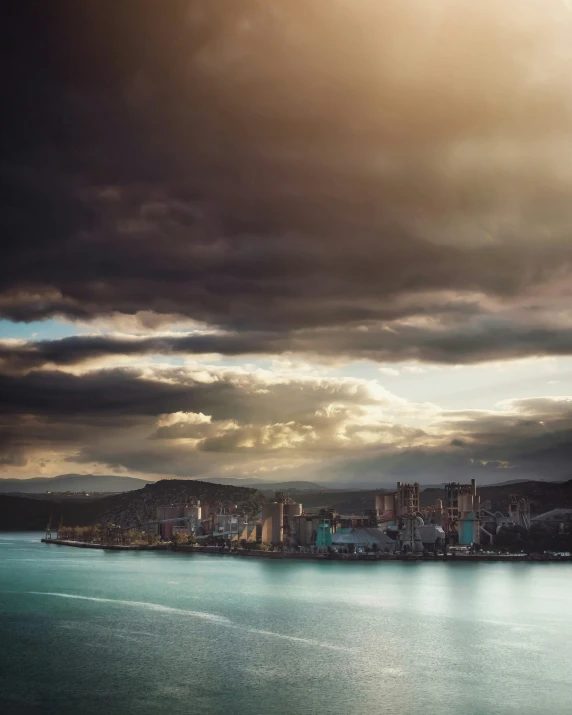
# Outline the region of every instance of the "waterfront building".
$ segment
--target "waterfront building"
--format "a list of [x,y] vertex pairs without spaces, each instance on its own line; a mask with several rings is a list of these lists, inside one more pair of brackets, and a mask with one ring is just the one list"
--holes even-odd
[[530,500],[526,498],[522,498],[515,494],[511,494],[509,498],[508,516],[515,525],[521,526],[527,529],[530,529],[531,521],[530,506]]
[[382,552],[394,552],[396,549],[396,541],[392,539],[381,530],[377,528],[367,527],[357,527],[353,528],[340,528],[332,535],[331,540],[332,547],[338,551],[344,550],[351,548],[358,550],[372,549]]
[[445,486],[444,519],[444,527],[450,542],[462,545],[467,545],[480,542],[480,498],[477,494],[476,480],[472,479],[469,484],[462,484],[455,482],[450,483]]
[[425,551],[441,551],[445,544],[446,535],[444,530],[440,524],[424,524],[418,526],[418,532]]
[[376,516],[385,519],[389,519],[409,514],[415,514],[419,512],[420,506],[420,485],[416,482],[412,484],[397,482],[397,489],[395,492],[376,495],[375,506]]
[[291,521],[291,542],[296,545],[306,547],[314,545],[316,542],[317,534],[320,518],[318,515],[305,513],[293,517]]
[[302,504],[292,501],[286,492],[275,492],[275,501],[263,505],[261,513],[261,540],[265,543],[281,544],[285,542],[292,544],[296,543],[297,529],[297,524],[296,520],[302,515]]
[[202,508],[199,500],[194,504],[175,504],[157,507],[156,512],[156,522],[148,522],[142,526],[156,533],[164,540],[170,540],[177,531],[184,532],[189,534],[197,532],[201,524]]
[[281,544],[283,541],[283,504],[280,502],[273,502],[263,505],[261,514],[262,530],[262,542],[266,543]]

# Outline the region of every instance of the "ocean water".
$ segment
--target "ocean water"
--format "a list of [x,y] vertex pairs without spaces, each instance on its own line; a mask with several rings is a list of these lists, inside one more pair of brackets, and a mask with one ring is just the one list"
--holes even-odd
[[237,715],[352,713],[415,715],[571,714],[572,710],[572,565],[564,564],[313,563],[264,561],[189,554],[106,552],[40,544],[41,533],[0,534],[0,714],[207,715],[222,713]]

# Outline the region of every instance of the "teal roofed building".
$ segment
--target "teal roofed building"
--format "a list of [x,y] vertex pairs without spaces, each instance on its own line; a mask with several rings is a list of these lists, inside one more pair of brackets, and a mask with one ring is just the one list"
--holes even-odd
[[358,549],[373,548],[386,552],[391,552],[395,550],[396,542],[379,529],[374,527],[368,528],[361,528],[359,527],[347,530],[338,530],[332,537],[332,546],[335,548],[343,548],[352,546]]

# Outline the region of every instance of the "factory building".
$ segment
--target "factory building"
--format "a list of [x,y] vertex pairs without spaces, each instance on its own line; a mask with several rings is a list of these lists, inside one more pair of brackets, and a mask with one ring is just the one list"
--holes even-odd
[[449,540],[459,545],[468,545],[480,542],[480,498],[477,494],[476,482],[473,478],[469,484],[450,483],[445,486],[444,525]]
[[285,542],[291,543],[295,541],[299,527],[299,521],[302,514],[302,504],[293,502],[285,492],[275,492],[275,501],[263,505],[261,515],[261,539],[263,543],[281,544]]
[[330,520],[322,517],[318,526],[318,531],[316,539],[316,546],[321,552],[329,551],[332,546],[332,526]]
[[259,524],[255,521],[250,520],[245,522],[242,529],[239,533],[237,539],[239,541],[256,542],[259,536],[258,529]]
[[202,512],[201,504],[198,500],[195,504],[177,504],[157,507],[156,512],[156,522],[150,522],[144,526],[150,527],[164,540],[170,540],[175,532],[182,531],[189,533],[195,533],[200,527]]
[[292,543],[295,532],[295,519],[301,516],[303,508],[301,503],[290,502],[283,503],[283,540],[289,543]]
[[516,525],[529,529],[531,524],[530,503],[529,499],[525,498],[521,498],[515,494],[511,494],[509,498],[508,515],[512,522]]
[[262,534],[261,536],[262,542],[267,543],[279,544],[283,542],[283,503],[279,502],[274,502],[263,505],[261,517],[262,527]]
[[397,543],[378,528],[366,528],[358,527],[348,529],[342,528],[335,532],[331,537],[332,547],[338,551],[348,549],[364,550],[367,549],[377,550],[381,552],[395,552]]
[[375,498],[375,506],[376,516],[383,518],[394,518],[396,514],[396,493],[391,493],[389,494],[378,494]]
[[[164,540],[169,540],[178,531],[194,533],[199,540],[215,537],[232,542],[261,542],[290,549],[300,547],[327,551],[348,548],[419,553],[424,551],[439,552],[448,544],[466,546],[479,542],[479,533],[487,527],[486,514],[498,524],[489,535],[491,541],[502,515],[492,515],[481,506],[474,479],[468,484],[450,483],[445,486],[445,498],[428,507],[420,508],[420,483],[397,483],[397,491],[375,495],[375,509],[367,510],[362,514],[341,514],[331,509],[320,509],[313,513],[303,513],[302,503],[294,502],[286,492],[276,492],[274,500],[264,503],[256,519],[250,519],[239,512],[236,506],[225,508],[202,506],[198,502],[193,504],[175,504],[157,507],[156,522],[149,522]],[[509,507],[510,518],[503,518],[507,523],[525,525],[530,521],[530,507],[527,502],[512,495]]]
[[220,534],[233,535],[237,536],[239,532],[243,529],[246,522],[246,518],[237,514],[228,514],[220,513],[212,516],[214,524],[213,533],[215,535]]
[[554,527],[563,527],[566,525],[572,525],[572,509],[566,508],[556,508],[532,518],[532,523],[547,525]]
[[417,527],[419,535],[425,551],[437,552],[442,550],[445,544],[446,535],[444,529],[438,524],[424,524]]
[[292,543],[304,547],[313,546],[316,542],[320,520],[320,516],[313,514],[302,514],[291,519],[291,527],[290,538]]
[[396,504],[396,516],[402,516],[408,514],[415,514],[419,512],[420,506],[420,488],[418,483],[410,484],[403,484],[397,481]]
[[420,488],[418,482],[413,484],[397,482],[397,488],[396,492],[376,495],[375,502],[375,507],[376,515],[383,519],[390,519],[408,514],[415,514],[419,512],[420,506]]

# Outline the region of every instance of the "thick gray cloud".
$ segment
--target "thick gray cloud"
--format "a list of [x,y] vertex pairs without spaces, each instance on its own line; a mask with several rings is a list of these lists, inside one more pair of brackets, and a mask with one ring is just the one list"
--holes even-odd
[[[115,3],[49,4],[44,23],[32,22],[25,8],[16,13],[6,51],[19,68],[13,81],[3,173],[8,181],[1,231],[10,240],[0,282],[0,312],[11,319],[26,320],[60,314],[75,318],[145,310],[185,316],[235,330],[290,332],[304,327],[347,326],[444,311],[444,304],[427,306],[428,295],[445,290],[493,295],[498,306],[530,305],[557,286],[567,296],[572,254],[569,232],[572,178],[569,172],[572,57],[569,40],[572,18],[562,3],[507,0],[376,3],[368,1],[170,2],[158,11],[154,2]],[[23,111],[26,102],[34,102],[35,112]]]
[[559,474],[568,462],[569,414],[554,416],[553,402],[533,408],[519,403],[504,412],[415,419],[409,413],[430,408],[406,405],[360,381],[282,379],[206,370],[206,377],[184,368],[99,369],[99,360],[154,355],[302,355],[324,360],[423,361],[452,364],[571,353],[572,193],[572,13],[557,0],[405,0],[385,3],[372,0],[172,0],[159,6],[154,0],[20,3],[9,3],[3,60],[12,71],[5,84],[2,149],[0,316],[20,322],[59,316],[86,321],[116,321],[145,313],[148,324],[161,331],[177,320],[201,324],[201,332],[183,335],[153,333],[134,339],[114,335],[0,345],[0,460],[5,469],[38,459],[179,475],[202,475],[221,469],[236,473],[317,472],[320,458],[331,474],[437,476],[439,472],[541,473],[550,463]]
[[147,337],[77,336],[62,339],[22,343],[0,341],[0,365],[5,372],[19,373],[51,366],[61,367],[88,364],[96,360],[149,355],[193,355],[220,354],[226,356],[297,354],[328,360],[364,359],[381,362],[419,361],[446,364],[470,364],[490,360],[503,360],[539,356],[572,356],[572,326],[536,322],[514,321],[482,316],[470,317],[463,321],[455,320],[443,325],[432,323],[417,325],[396,321],[381,326],[366,323],[349,330],[337,327],[295,331],[288,333],[253,331]]

